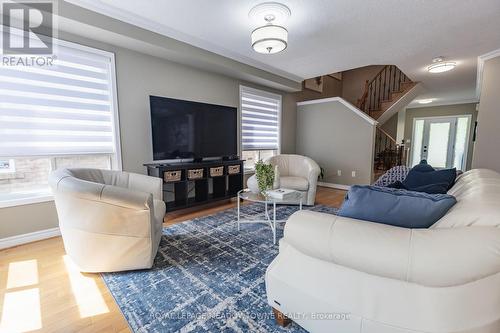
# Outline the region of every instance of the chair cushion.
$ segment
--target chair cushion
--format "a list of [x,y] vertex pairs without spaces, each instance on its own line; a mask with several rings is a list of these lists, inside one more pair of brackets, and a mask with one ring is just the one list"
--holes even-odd
[[444,216],[447,212],[456,202],[455,197],[445,194],[431,194],[384,187],[368,186],[362,186],[356,185],[351,187],[342,206],[339,211],[338,215],[362,220],[409,228],[428,228]]
[[285,176],[281,176],[280,179],[280,187],[283,188],[291,189],[301,191],[307,191],[309,187],[309,183],[306,179],[301,177]]

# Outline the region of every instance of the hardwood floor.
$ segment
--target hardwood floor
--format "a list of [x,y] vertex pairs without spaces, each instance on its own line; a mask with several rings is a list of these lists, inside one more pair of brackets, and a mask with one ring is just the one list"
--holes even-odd
[[[45,240],[11,248],[0,251],[0,332],[129,332],[128,325],[109,291],[98,274],[83,274],[73,267],[71,261],[66,258],[61,236]],[[198,217],[212,214],[235,206],[236,202],[232,201],[195,210],[183,211],[167,214],[164,225],[166,226]],[[339,207],[343,201],[345,191],[319,187],[317,192],[316,203],[335,207]]]

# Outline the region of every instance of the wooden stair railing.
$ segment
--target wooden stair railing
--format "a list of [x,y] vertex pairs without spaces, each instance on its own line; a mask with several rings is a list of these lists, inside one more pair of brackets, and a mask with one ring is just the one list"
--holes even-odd
[[374,167],[375,171],[385,171],[395,166],[402,165],[406,164],[406,156],[407,152],[403,144],[398,144],[396,140],[389,134],[386,131],[379,127],[377,127],[375,141],[375,154]]
[[393,93],[403,92],[402,84],[412,82],[396,65],[385,65],[372,80],[366,80],[364,93],[360,99],[358,99],[357,107],[372,117],[373,113],[381,110],[381,104],[385,101],[391,101]]

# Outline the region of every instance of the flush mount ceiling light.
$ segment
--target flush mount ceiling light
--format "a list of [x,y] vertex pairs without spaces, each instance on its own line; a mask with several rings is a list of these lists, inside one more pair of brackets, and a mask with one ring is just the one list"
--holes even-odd
[[433,102],[433,99],[422,99],[417,101],[419,102],[417,103],[422,104],[428,104]]
[[258,5],[252,8],[249,13],[249,17],[254,21],[260,24],[264,23],[265,25],[259,27],[252,31],[251,38],[252,47],[256,52],[266,54],[272,54],[280,52],[286,49],[288,40],[288,31],[282,26],[277,24],[283,24],[291,14],[290,9],[286,6],[282,4],[274,2],[267,2]]
[[456,67],[456,63],[454,62],[444,61],[443,57],[438,57],[434,59],[433,60],[433,64],[429,66],[428,67],[428,71],[431,73],[440,73],[452,70]]

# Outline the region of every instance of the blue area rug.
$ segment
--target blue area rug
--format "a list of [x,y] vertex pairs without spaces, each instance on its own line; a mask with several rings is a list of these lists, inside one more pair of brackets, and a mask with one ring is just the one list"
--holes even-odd
[[[238,233],[236,225],[236,209],[230,209],[220,213],[187,221],[164,229],[159,251],[155,259],[154,267],[150,270],[146,270],[101,274],[104,280],[133,331],[140,332],[306,332],[295,323],[285,329],[276,325],[271,309],[267,303],[264,277],[266,269],[278,252],[278,245],[272,244],[272,233],[270,227],[264,224],[244,224]],[[242,213],[263,217],[264,213],[263,205],[259,204],[241,206]],[[278,206],[277,211],[277,219],[286,219],[298,209],[293,206]],[[337,209],[324,206],[315,206],[307,209],[335,214]],[[284,223],[280,223],[277,231],[278,239],[282,237]]]

